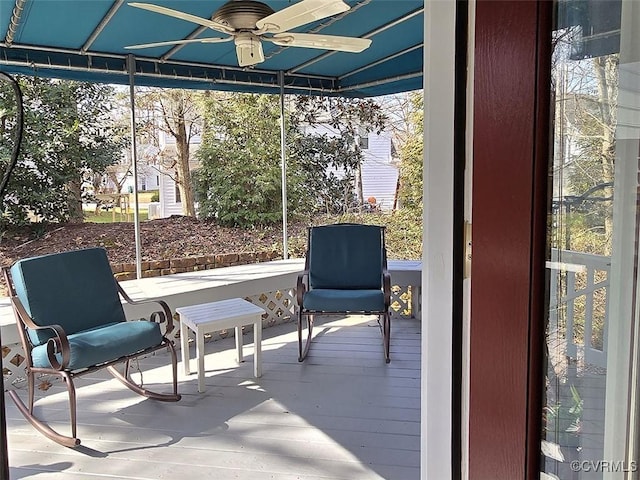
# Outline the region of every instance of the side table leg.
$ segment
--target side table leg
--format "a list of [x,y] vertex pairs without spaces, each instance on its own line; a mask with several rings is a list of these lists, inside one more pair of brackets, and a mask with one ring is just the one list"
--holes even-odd
[[199,329],[196,332],[196,353],[198,364],[198,392],[203,392],[204,390],[204,332]]
[[190,367],[189,348],[188,344],[189,336],[189,329],[186,325],[182,318],[180,324],[181,351],[181,356],[185,375],[190,375]]
[[235,337],[237,357],[237,362],[239,363],[243,362],[243,342],[242,327],[243,326],[239,325],[235,327]]
[[262,376],[262,350],[261,346],[262,336],[262,316],[260,315],[257,320],[254,324],[254,374],[256,378]]

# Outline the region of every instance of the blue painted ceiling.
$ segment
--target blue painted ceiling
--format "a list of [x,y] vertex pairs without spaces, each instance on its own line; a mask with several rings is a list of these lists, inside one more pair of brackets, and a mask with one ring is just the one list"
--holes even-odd
[[[125,0],[0,0],[0,69],[6,72],[122,84],[128,84],[127,56],[134,53],[136,62],[135,85],[275,93],[279,91],[278,74],[282,71],[286,93],[352,96],[374,96],[422,88],[423,46],[423,0],[345,0],[351,9],[341,14],[296,28],[294,32],[302,32],[370,38],[373,44],[361,53],[328,52],[316,49],[278,46],[269,42],[263,42],[265,61],[252,67],[238,67],[234,42],[214,43],[192,43],[176,48],[169,46],[127,51],[124,46],[171,40],[222,35],[187,21],[132,7]],[[209,19],[226,0],[142,0]],[[263,0],[276,12],[293,4],[296,0]]]

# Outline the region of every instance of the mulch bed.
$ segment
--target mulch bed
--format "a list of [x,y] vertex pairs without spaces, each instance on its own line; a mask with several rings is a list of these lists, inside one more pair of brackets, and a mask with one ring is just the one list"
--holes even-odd
[[[160,260],[205,255],[231,253],[273,251],[282,252],[282,226],[272,226],[250,229],[245,229],[222,227],[212,222],[199,220],[189,217],[176,216],[169,218],[142,222],[140,226],[141,248],[142,260]],[[100,246],[106,248],[111,264],[135,262],[135,236],[133,223],[118,222],[114,223],[98,223],[86,222],[43,226],[35,225],[5,232],[0,237],[0,266],[7,266],[22,258],[82,248]],[[306,226],[301,224],[289,224],[288,229],[288,238],[297,237],[301,239],[306,238]]]

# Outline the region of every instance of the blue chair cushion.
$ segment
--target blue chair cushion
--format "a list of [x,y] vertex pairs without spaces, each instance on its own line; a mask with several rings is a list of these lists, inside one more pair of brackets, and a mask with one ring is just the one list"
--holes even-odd
[[[71,352],[68,370],[75,371],[97,365],[159,345],[162,341],[162,335],[159,324],[148,321],[125,321],[76,333],[68,336]],[[45,344],[32,348],[32,359],[34,367],[51,368],[47,353]],[[57,354],[58,362],[62,361],[61,355]]]
[[[10,269],[17,295],[29,315],[38,326],[59,324],[68,336],[104,325],[121,322],[126,320],[114,277],[105,250],[101,248],[90,248],[29,258],[18,261]],[[29,330],[28,334],[33,345],[42,345],[53,336],[50,330],[36,331]]]
[[383,249],[382,227],[375,225],[345,224],[337,224],[312,227],[309,233],[309,249],[308,254],[309,284],[311,289],[319,288],[336,289],[382,289]]
[[378,289],[352,290],[347,289],[314,289],[304,293],[303,300],[304,309],[310,311],[339,312],[381,312],[385,311],[384,295],[382,291]]

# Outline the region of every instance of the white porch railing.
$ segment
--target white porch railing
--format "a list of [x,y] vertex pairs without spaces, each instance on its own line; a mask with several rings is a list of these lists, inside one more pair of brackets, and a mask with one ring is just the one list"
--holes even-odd
[[594,366],[605,368],[607,355],[608,305],[610,266],[610,257],[565,250],[552,249],[551,260],[547,264],[550,274],[550,294],[549,333],[559,335],[558,341],[564,340],[566,344],[566,356]]
[[[244,298],[264,308],[266,313],[262,320],[265,328],[289,320],[295,313],[295,285],[298,273],[304,268],[304,259],[289,259],[204,270],[120,282],[127,293],[135,300],[146,298],[159,298],[167,302],[173,312],[177,307],[238,297]],[[392,280],[392,316],[420,317],[421,261],[389,260],[389,270]],[[0,327],[2,331],[2,359],[5,389],[14,388],[15,384],[22,381],[24,369],[24,354],[19,341],[8,297],[0,298]],[[146,308],[125,306],[125,312],[129,320],[150,314]],[[225,336],[227,332],[218,332],[211,335]],[[179,328],[175,328],[173,334],[178,334]]]

